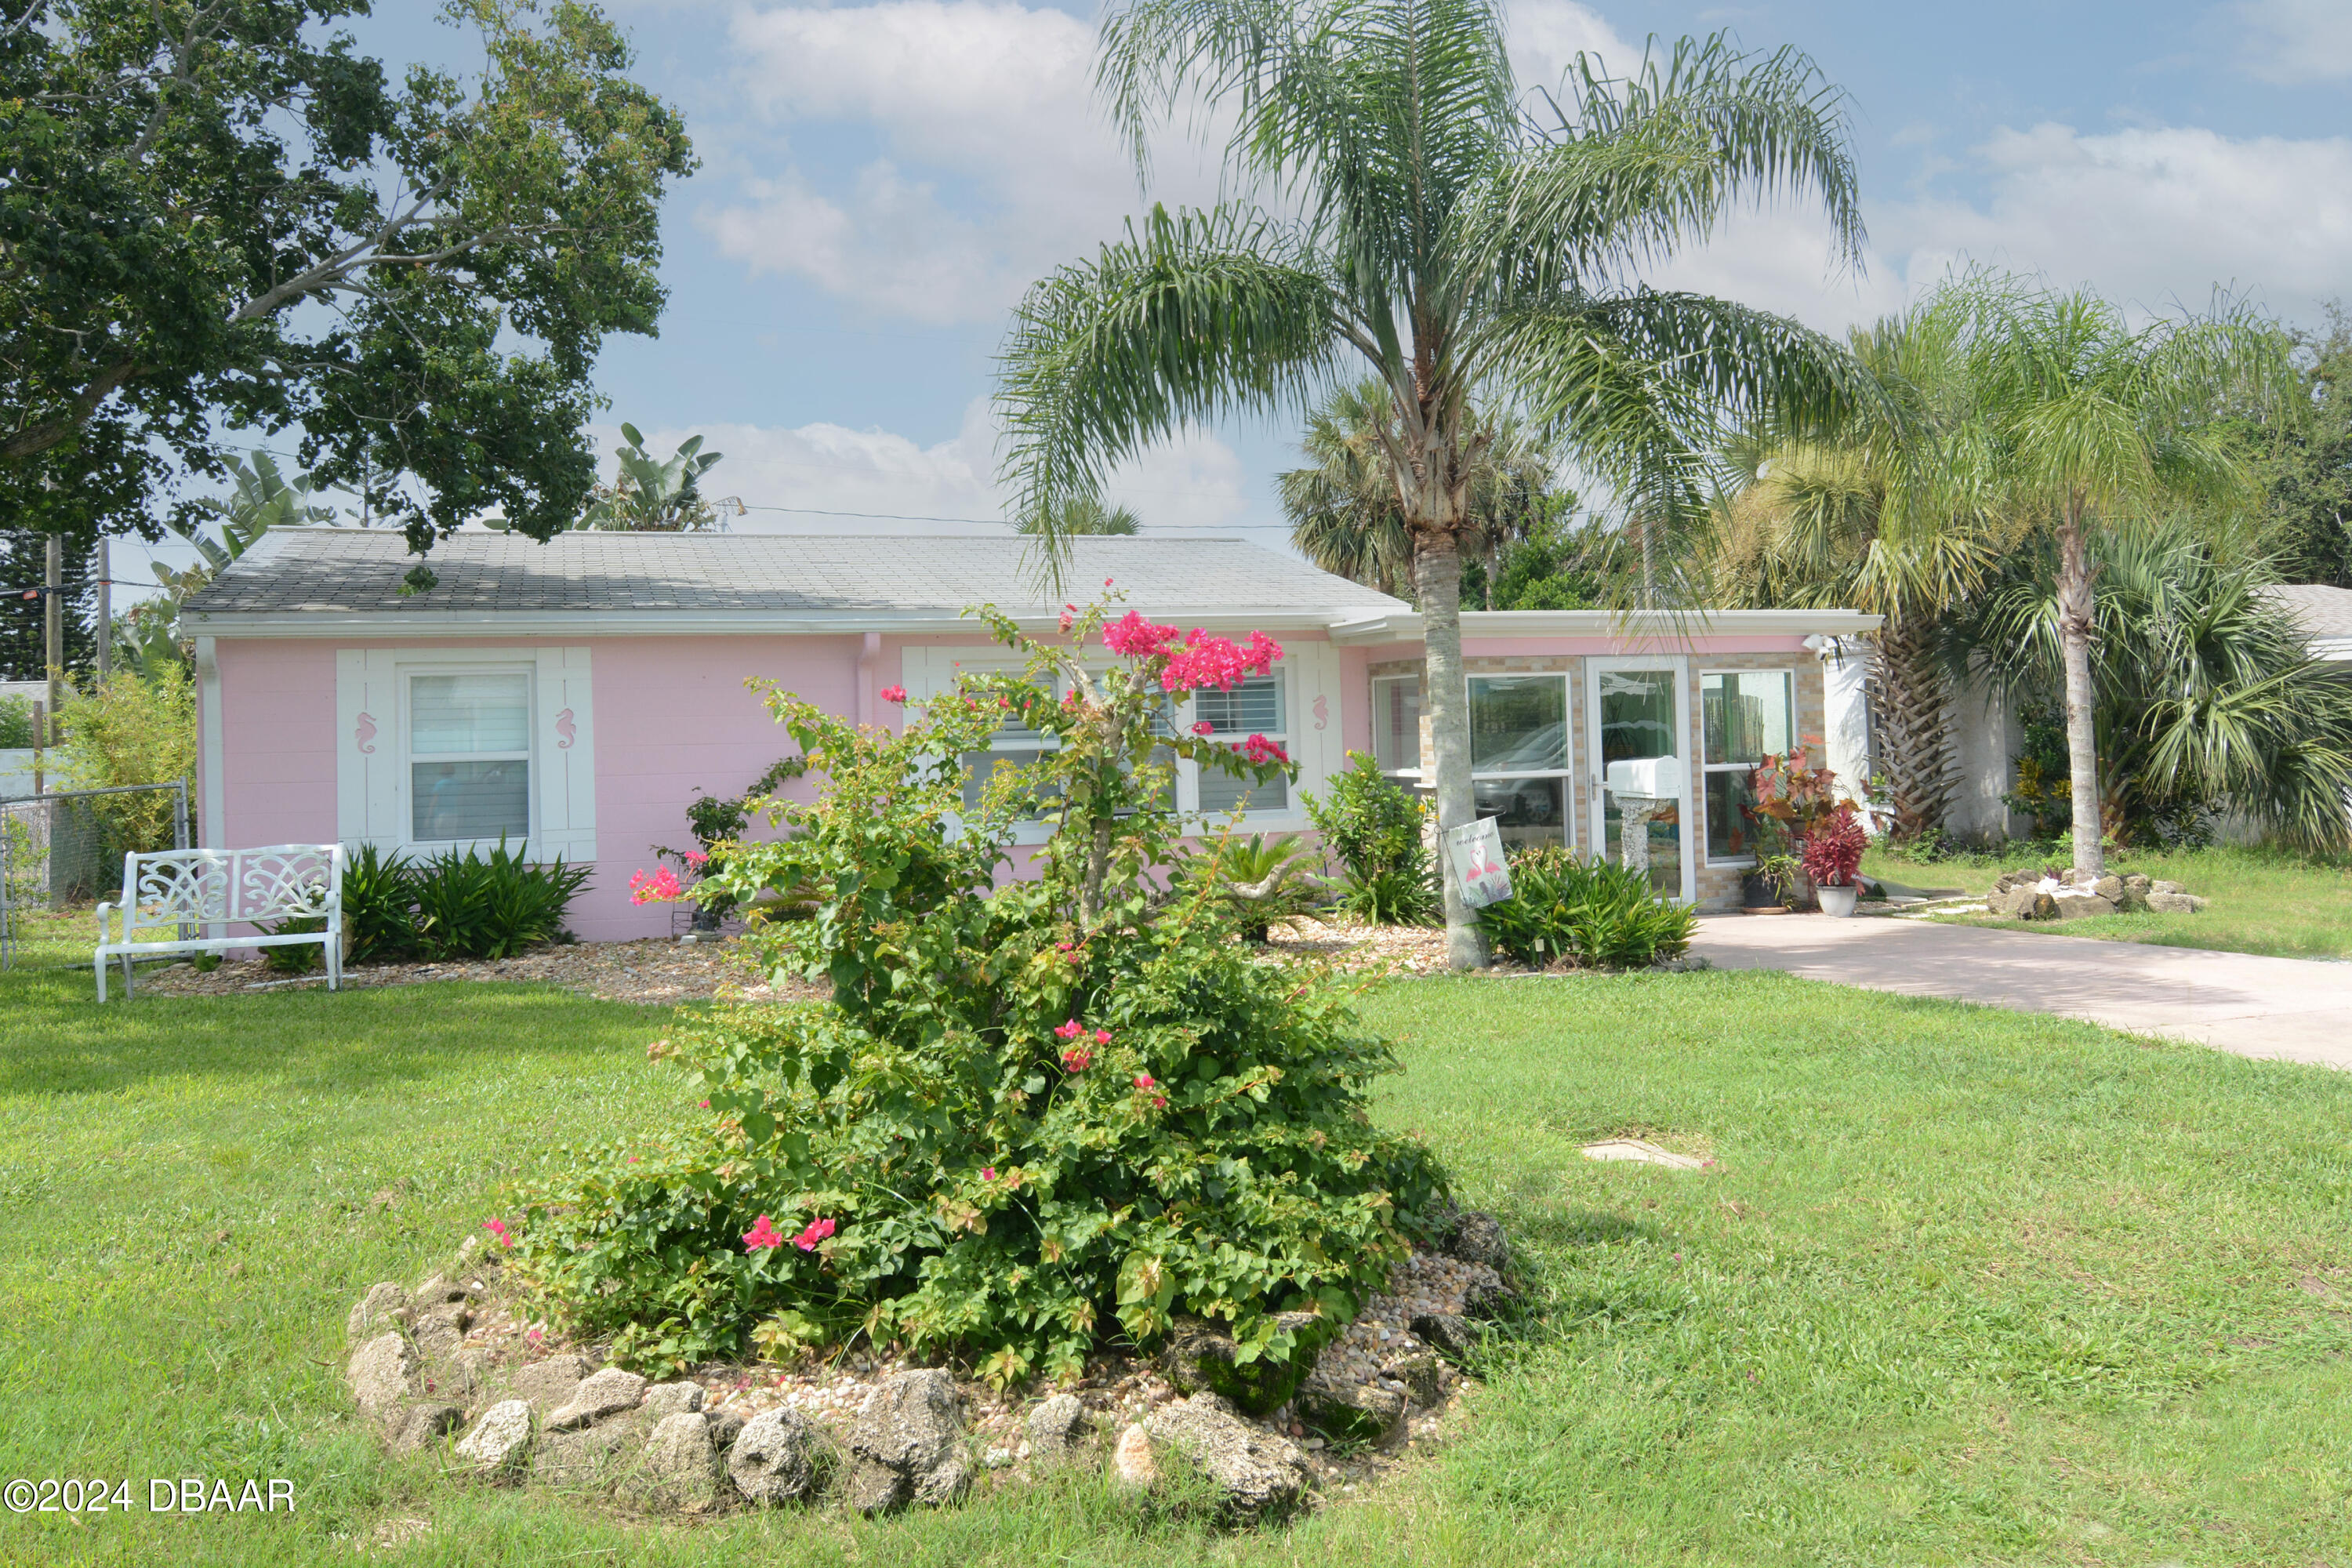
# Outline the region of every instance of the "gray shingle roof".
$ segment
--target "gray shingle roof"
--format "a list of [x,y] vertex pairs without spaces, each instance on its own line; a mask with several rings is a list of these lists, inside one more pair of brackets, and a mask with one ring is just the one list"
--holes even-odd
[[2332,640],[2352,637],[2352,589],[2314,584],[2276,585],[2265,591],[2283,604],[2308,637]]
[[[400,580],[414,562],[396,533],[308,528],[273,531],[184,606],[191,616],[359,614],[406,616],[436,614],[681,612],[709,615],[947,613],[990,602],[1012,613],[1049,613],[1059,607],[1036,582],[1021,538],[858,535],[565,533],[544,544],[514,535],[467,531],[442,542],[430,557],[439,584],[425,594],[402,596]],[[1076,539],[1068,595],[1083,600],[1108,576],[1140,608],[1255,611],[1287,619],[1379,614],[1405,607],[1397,601],[1282,554],[1234,539],[1142,537]]]

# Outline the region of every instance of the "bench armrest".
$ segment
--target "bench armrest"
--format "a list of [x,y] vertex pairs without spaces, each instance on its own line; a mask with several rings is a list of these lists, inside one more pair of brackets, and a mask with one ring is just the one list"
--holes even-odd
[[109,942],[109,913],[115,906],[110,902],[100,901],[95,910],[99,945],[106,945]]

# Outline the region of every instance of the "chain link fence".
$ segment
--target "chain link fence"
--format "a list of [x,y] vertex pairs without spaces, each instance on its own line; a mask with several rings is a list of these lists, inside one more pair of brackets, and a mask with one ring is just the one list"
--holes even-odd
[[0,798],[0,969],[68,967],[87,963],[94,940],[90,906],[120,896],[124,853],[192,847],[186,785],[177,782]]

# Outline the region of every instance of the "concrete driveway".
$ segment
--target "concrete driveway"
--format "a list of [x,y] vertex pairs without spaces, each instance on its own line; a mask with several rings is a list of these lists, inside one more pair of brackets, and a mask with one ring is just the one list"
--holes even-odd
[[1693,950],[1721,968],[1766,968],[1866,988],[2057,1014],[2133,1032],[2197,1041],[2241,1055],[2352,1068],[2352,963],[2287,959],[1972,928],[1909,919],[1725,915],[1703,918]]

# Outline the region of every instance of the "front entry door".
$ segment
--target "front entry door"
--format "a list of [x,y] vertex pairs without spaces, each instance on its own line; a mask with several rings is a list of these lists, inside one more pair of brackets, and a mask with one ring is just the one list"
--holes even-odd
[[[1652,886],[1663,896],[1690,901],[1696,898],[1686,703],[1687,661],[1678,656],[1591,658],[1587,661],[1589,794],[1593,814],[1590,841],[1611,864],[1628,864],[1627,830],[1639,835],[1630,863],[1640,864],[1644,845]],[[1678,795],[1656,802],[1638,799],[1622,804],[1606,784],[1608,763],[1670,755],[1682,763]]]

